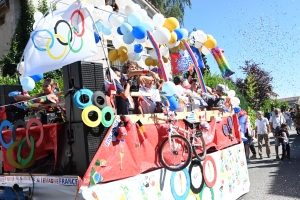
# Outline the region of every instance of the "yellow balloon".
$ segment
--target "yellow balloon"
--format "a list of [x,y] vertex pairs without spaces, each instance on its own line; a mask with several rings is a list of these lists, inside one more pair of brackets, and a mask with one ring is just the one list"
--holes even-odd
[[123,55],[127,54],[128,51],[126,47],[125,46],[121,46],[120,48],[119,46],[118,53],[118,54],[122,56]]
[[217,44],[216,40],[213,38],[209,38],[204,42],[204,46],[208,48],[214,48]]
[[165,21],[163,26],[169,30],[171,32],[175,30],[179,25],[179,23],[177,19],[173,17],[169,17],[171,18],[167,18]]
[[158,63],[158,61],[157,60],[153,60],[152,66],[156,66]]
[[153,59],[149,57],[145,59],[145,62],[146,66],[152,66],[153,62]]
[[164,63],[167,63],[168,62],[168,58],[167,58],[163,56],[162,58],[163,58]]
[[120,55],[119,60],[122,64],[123,63],[128,60],[128,56],[129,55],[125,54],[121,56]]
[[169,41],[169,44],[172,44],[177,42],[177,35],[174,31],[172,32],[171,33],[171,37]]
[[180,46],[179,44],[181,50],[186,50],[185,46],[184,46],[183,42],[180,42]]
[[118,51],[114,49],[114,50],[109,51],[108,56],[109,60],[113,62],[117,60],[119,56],[118,55]]

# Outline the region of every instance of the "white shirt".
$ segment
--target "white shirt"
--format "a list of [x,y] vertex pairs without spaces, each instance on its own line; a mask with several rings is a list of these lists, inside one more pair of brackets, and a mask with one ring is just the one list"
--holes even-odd
[[284,114],[285,120],[290,120],[290,112],[288,111],[287,110]]
[[270,119],[270,122],[272,122],[272,128],[275,129],[276,129],[277,126],[279,126],[280,128],[281,124],[282,124],[286,122],[286,121],[282,114],[279,114],[277,117],[274,113]]
[[[156,102],[161,102],[160,93],[159,95],[159,90],[155,89],[149,89],[144,86],[140,88],[139,91],[143,95],[147,95],[144,97],[144,101],[141,101],[141,106],[143,110],[144,114],[153,113],[154,113],[155,108],[156,106]],[[148,103],[148,104],[145,102],[146,100]],[[150,107],[149,105],[150,103]]]
[[257,134],[268,134],[267,126],[269,123],[267,118],[262,118],[261,120],[257,119],[256,120],[255,125],[257,128]]

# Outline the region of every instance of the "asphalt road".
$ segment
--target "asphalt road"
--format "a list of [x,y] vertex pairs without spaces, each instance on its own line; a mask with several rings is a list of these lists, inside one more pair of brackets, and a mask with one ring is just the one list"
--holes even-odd
[[[271,148],[271,158],[267,158],[265,151],[265,146],[263,147],[263,151],[265,154],[262,159],[251,160],[251,163],[248,164],[248,167],[250,179],[250,192],[239,198],[239,200],[291,200],[300,199],[300,136],[297,136],[296,131],[290,131],[291,135],[290,137],[291,151],[291,160],[276,160],[274,143],[274,139],[270,134]],[[279,150],[280,157],[282,151],[280,145]],[[257,147],[257,143],[255,148],[258,154]]]

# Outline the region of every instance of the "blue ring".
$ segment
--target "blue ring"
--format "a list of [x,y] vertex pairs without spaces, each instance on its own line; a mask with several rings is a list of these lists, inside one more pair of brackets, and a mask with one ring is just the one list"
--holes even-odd
[[2,131],[5,126],[8,126],[10,128],[11,132],[13,132],[13,128],[11,123],[7,120],[5,120],[1,123],[0,128],[0,133],[1,131],[0,137],[0,141],[3,147],[7,149],[8,149],[9,146],[13,143],[15,138],[13,138],[13,134],[12,133],[12,137],[9,143],[5,143],[4,139],[3,141]]
[[172,172],[170,183],[171,190],[173,197],[177,200],[184,200],[188,197],[190,189],[190,176],[188,171],[186,167],[185,169],[181,170],[184,172],[186,179],[187,182],[186,189],[183,195],[181,196],[178,195],[175,190],[174,185],[174,181],[176,172]]
[[51,37],[52,40],[51,41],[50,48],[49,46],[50,50],[53,46],[54,44],[54,35],[48,30],[42,30],[40,31],[36,31],[32,34],[31,38],[35,48],[40,51],[46,51],[46,48],[41,48],[36,45],[34,41],[34,38],[38,32],[44,31],[48,32]]
[[[77,107],[81,109],[83,109],[87,107],[88,106],[92,105],[92,98],[93,92],[91,90],[87,89],[82,89],[78,91],[77,91],[74,96],[74,102]],[[83,103],[80,101],[80,97],[83,95],[87,95],[89,97],[89,101],[87,103]]]

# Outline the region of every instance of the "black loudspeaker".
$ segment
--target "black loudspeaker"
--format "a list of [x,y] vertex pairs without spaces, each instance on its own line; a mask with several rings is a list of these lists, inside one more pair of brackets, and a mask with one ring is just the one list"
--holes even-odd
[[83,122],[79,123],[72,123],[70,132],[69,124],[65,123],[61,133],[59,134],[58,139],[58,164],[57,168],[61,170],[63,175],[78,175],[82,177],[85,173],[90,163],[98,149],[104,138],[106,134],[103,130],[103,125],[99,126],[97,130],[94,128],[87,127]]
[[[104,71],[102,63],[95,63],[79,61],[63,67],[63,73],[64,89],[65,93],[70,89],[74,87],[78,89],[86,88],[92,90],[93,92],[98,91],[105,92],[104,81]],[[71,102],[70,96],[67,96],[65,100],[66,106],[66,116],[68,121],[75,122],[82,122],[81,116],[82,110],[76,107],[73,102]],[[85,97],[84,101],[88,100],[88,97]],[[71,113],[71,120],[70,117],[70,111]]]

